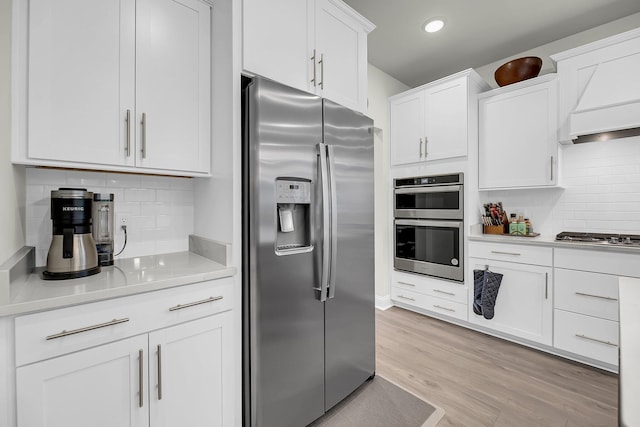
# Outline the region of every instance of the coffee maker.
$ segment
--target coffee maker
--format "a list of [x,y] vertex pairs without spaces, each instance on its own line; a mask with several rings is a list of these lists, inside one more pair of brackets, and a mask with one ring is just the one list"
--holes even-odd
[[92,193],[80,188],[62,188],[51,191],[51,218],[53,222],[52,240],[47,257],[47,266],[42,279],[49,280],[68,279],[88,276],[99,273],[102,269],[99,265],[95,241],[92,236],[92,204],[93,200]]

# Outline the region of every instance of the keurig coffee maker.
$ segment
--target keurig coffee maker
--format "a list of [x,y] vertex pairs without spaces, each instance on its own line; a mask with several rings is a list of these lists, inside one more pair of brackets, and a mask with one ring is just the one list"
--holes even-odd
[[77,278],[93,275],[101,271],[98,261],[96,245],[91,232],[92,218],[92,194],[85,189],[69,188],[62,188],[51,191],[51,218],[53,222],[53,233],[52,240],[47,257],[47,267],[43,274],[43,278],[49,280]]

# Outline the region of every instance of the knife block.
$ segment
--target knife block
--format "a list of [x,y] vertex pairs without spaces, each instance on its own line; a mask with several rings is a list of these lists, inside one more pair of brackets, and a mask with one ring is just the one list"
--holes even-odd
[[483,233],[486,234],[498,234],[496,235],[508,234],[508,224],[505,224],[501,225],[483,225]]

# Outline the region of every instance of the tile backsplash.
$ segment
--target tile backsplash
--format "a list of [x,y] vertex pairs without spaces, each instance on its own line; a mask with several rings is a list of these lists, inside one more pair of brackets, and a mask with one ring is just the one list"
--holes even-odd
[[507,212],[521,212],[530,218],[534,226],[534,231],[549,235],[553,235],[563,231],[583,231],[640,234],[640,137],[561,146],[561,182],[562,188],[495,191],[483,193],[480,198],[481,202],[502,200]]
[[124,258],[154,254],[188,250],[188,235],[194,232],[194,180],[187,178],[96,172],[33,168],[26,168],[26,216],[27,220],[26,241],[27,245],[36,247],[36,266],[46,266],[46,256],[51,240],[50,197],[51,191],[63,187],[86,188],[89,192],[114,193],[115,226],[115,252],[121,251],[124,241],[124,234],[118,223],[120,215],[126,215],[130,218],[127,230],[127,247],[119,257]]

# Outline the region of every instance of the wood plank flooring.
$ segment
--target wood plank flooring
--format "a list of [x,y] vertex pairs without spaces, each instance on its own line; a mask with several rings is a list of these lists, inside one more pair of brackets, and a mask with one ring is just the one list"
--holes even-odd
[[524,427],[529,426],[560,427],[617,426],[618,376],[571,361],[399,308],[395,307],[385,311],[376,310],[376,329],[377,373],[442,407],[447,412],[437,427],[464,426]]

